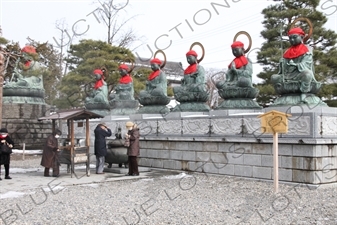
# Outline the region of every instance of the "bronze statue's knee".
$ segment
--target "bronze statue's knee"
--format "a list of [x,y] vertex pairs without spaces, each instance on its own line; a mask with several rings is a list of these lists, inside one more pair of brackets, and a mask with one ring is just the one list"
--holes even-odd
[[278,74],[275,74],[271,76],[271,83],[273,83],[273,84],[282,82],[282,76]]
[[303,71],[300,75],[301,80],[300,78],[300,80],[304,82],[311,82],[314,76],[312,72],[308,70]]

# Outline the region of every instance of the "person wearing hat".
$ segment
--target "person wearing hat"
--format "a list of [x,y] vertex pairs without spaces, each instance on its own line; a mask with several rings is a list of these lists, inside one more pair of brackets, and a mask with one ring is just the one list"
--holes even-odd
[[139,176],[139,174],[137,158],[138,157],[140,153],[139,144],[139,138],[140,136],[139,129],[135,123],[134,125],[134,123],[130,121],[126,123],[126,127],[127,131],[126,138],[128,138],[130,140],[130,144],[128,148],[127,149],[128,161],[129,167],[129,171],[127,175],[132,176]]
[[[5,171],[5,179],[13,179],[9,176],[10,160],[10,154],[7,154],[4,153],[0,154],[0,180],[2,180],[1,177],[1,165],[4,165]],[[7,145],[8,147],[12,149],[14,147],[14,143],[12,139],[8,136],[8,130],[5,128],[1,128],[0,131],[0,145]]]
[[316,80],[314,75],[313,62],[313,55],[311,47],[303,44],[303,40],[305,33],[301,28],[298,27],[290,29],[288,33],[289,40],[291,47],[286,50],[280,62],[279,73],[271,76],[271,83],[277,86],[278,84],[289,81],[300,81],[301,101],[305,102],[306,93],[310,92],[311,88],[311,82]]
[[105,157],[107,154],[106,137],[110,137],[112,134],[111,130],[107,127],[105,123],[101,123],[97,125],[94,131],[95,136],[94,147],[94,153],[96,157],[96,174],[104,174],[103,169],[104,171]]
[[59,149],[58,144],[58,139],[61,135],[62,133],[59,129],[55,129],[47,138],[43,148],[42,158],[41,159],[41,166],[45,167],[44,172],[44,176],[46,177],[50,177],[49,170],[50,172],[50,168],[52,168],[52,176],[55,177],[59,177],[59,168],[60,164],[58,154]]
[[244,45],[243,43],[239,41],[234,41],[231,46],[232,52],[235,57],[235,59],[228,65],[228,69],[226,73],[226,79],[223,81],[218,82],[216,85],[218,89],[222,89],[229,86],[244,87],[253,87],[252,84],[252,75],[253,71],[252,67],[252,63],[245,55]]

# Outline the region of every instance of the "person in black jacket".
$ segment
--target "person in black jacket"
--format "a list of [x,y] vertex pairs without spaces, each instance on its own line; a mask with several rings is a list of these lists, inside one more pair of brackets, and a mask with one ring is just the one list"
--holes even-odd
[[110,137],[112,134],[111,130],[103,123],[99,123],[101,124],[98,124],[94,131],[95,135],[94,152],[96,156],[96,174],[105,174],[103,173],[105,161],[105,156],[107,155],[106,138],[106,137]]
[[[2,153],[1,155],[0,153],[0,180],[2,180],[1,177],[1,165],[4,165],[5,169],[5,179],[13,179],[9,176],[10,160],[10,154],[6,154]],[[14,143],[10,137],[8,135],[8,130],[5,128],[1,128],[0,131],[0,145],[6,145],[10,148],[12,148],[14,147]]]

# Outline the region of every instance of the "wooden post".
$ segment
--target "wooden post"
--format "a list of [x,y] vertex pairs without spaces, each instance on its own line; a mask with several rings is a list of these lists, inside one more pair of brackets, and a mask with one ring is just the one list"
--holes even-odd
[[89,152],[90,154],[89,148],[90,150],[90,130],[89,121],[89,117],[87,117],[86,120],[86,140],[87,156],[87,163],[86,165],[87,169],[86,167],[87,176],[90,176],[90,156]]
[[273,167],[274,175],[274,192],[277,193],[278,193],[278,179],[279,181],[278,167],[279,167],[278,164],[278,133],[276,132],[274,133],[273,134],[273,163],[274,169]]
[[89,120],[87,116],[86,121],[86,146],[89,147],[90,145],[90,131],[89,128],[90,130],[89,124]]
[[23,143],[23,152],[22,159],[24,162],[25,158],[25,143]]
[[2,127],[2,119],[3,103],[3,91],[4,75],[4,69],[5,71],[4,62],[4,57],[2,53],[0,51],[0,127]]
[[70,153],[71,157],[71,179],[74,172],[74,159],[75,155],[74,146],[74,122],[71,118],[70,123],[70,131],[71,129],[70,135],[71,141],[70,145],[71,155]]
[[287,118],[292,115],[281,112],[273,110],[268,112],[257,117],[261,118],[261,131],[264,133],[269,133],[273,134],[273,163],[274,185],[274,189],[275,193],[278,193],[278,182],[279,178],[278,169],[278,137],[278,133],[287,133],[288,131],[288,120]]

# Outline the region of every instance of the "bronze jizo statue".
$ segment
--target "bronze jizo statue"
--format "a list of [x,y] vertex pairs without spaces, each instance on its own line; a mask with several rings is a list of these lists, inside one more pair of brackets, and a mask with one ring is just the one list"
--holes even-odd
[[[206,103],[209,98],[209,92],[207,89],[205,71],[203,67],[199,64],[202,60],[204,56],[204,48],[200,43],[196,42],[190,46],[190,51],[186,52],[186,57],[187,61],[190,65],[184,70],[184,76],[181,81],[181,86],[173,87],[174,97],[180,104],[175,107],[172,111],[188,111],[192,112],[197,111],[209,111],[210,109]],[[200,45],[203,51],[202,57],[198,61],[198,54],[192,49],[194,45]]]
[[108,89],[107,84],[105,81],[106,75],[103,73],[107,73],[106,69],[104,68],[102,69],[96,69],[92,72],[94,76],[96,81],[92,91],[85,100],[85,107],[90,110],[94,112],[102,115],[106,115],[109,113],[110,109],[110,105],[108,99]]
[[252,64],[251,60],[245,56],[244,44],[240,41],[236,41],[231,45],[233,56],[234,54],[235,58],[228,66],[228,69],[226,73],[226,78],[225,80],[218,83],[216,85],[218,89],[222,89],[226,87],[252,87],[252,75],[253,71]]
[[119,82],[114,89],[115,93],[111,94],[110,97],[113,100],[134,100],[134,93],[133,80],[130,74],[129,67],[125,64],[121,64],[118,69],[121,76],[121,77],[119,80]]
[[16,103],[41,104],[45,104],[44,96],[45,94],[43,83],[42,73],[44,69],[38,61],[39,57],[36,51],[35,47],[28,45],[21,49],[22,55],[17,59],[13,74],[10,80],[6,82],[3,88],[3,103]]
[[[231,45],[232,52],[235,57],[232,61],[228,66],[228,69],[225,74],[225,79],[216,83],[216,87],[218,88],[218,94],[225,100],[215,109],[254,109],[261,108],[253,99],[258,95],[259,91],[252,86],[252,76],[253,72],[252,63],[250,59],[245,56],[245,55],[250,49],[252,43],[250,35],[246,32],[242,31],[235,35],[233,43]],[[250,42],[249,46],[246,50],[242,41],[236,41],[237,37],[242,34],[245,34],[248,38]]]
[[121,64],[118,69],[121,76],[118,83],[110,96],[110,100],[111,112],[112,115],[116,114],[117,115],[124,115],[131,114],[135,113],[137,108],[138,108],[139,104],[138,100],[134,100],[134,93],[133,80],[130,74],[134,68],[133,64],[131,69],[125,64]]
[[162,53],[165,59],[164,62],[157,58],[152,59],[150,62],[151,68],[153,71],[148,77],[146,84],[146,89],[141,91],[139,95],[139,100],[140,104],[144,106],[140,108],[137,113],[156,113],[160,114],[169,112],[169,109],[165,106],[170,103],[170,99],[167,95],[167,81],[165,73],[161,69],[165,67],[166,61],[166,57],[163,51],[158,50],[154,56],[158,53]]
[[[316,81],[314,73],[313,51],[311,47],[302,43],[309,38],[312,32],[312,27],[311,23],[308,19],[304,19],[310,24],[310,30],[308,35],[299,27],[291,28],[288,33],[289,40],[291,47],[287,49],[280,60],[279,69],[279,73],[271,76],[271,83],[274,85],[275,91],[282,96],[276,99],[273,105],[293,105],[304,104],[327,105],[319,99],[315,94],[318,93],[321,87],[321,83]],[[301,17],[293,22],[294,25],[297,20],[303,20]]]

